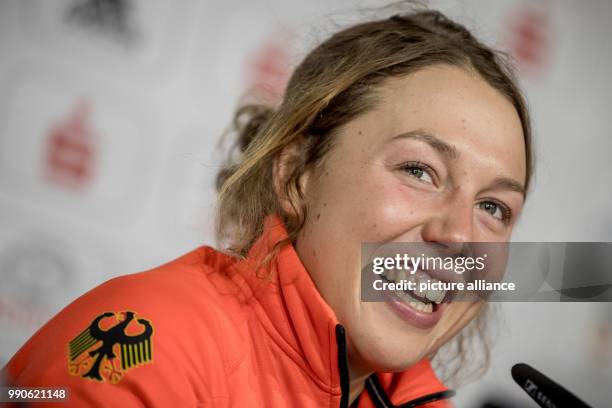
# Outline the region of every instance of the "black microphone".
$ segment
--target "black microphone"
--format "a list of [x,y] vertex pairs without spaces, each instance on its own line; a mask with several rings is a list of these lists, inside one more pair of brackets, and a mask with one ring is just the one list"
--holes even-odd
[[589,406],[573,394],[557,383],[543,374],[528,365],[523,363],[520,363],[513,366],[511,370],[512,377],[516,382],[540,407],[547,408],[590,408]]

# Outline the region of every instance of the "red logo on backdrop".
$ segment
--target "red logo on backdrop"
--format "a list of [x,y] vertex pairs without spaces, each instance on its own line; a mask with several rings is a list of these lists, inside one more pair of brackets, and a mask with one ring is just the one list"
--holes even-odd
[[290,48],[293,38],[293,34],[284,31],[269,37],[262,45],[252,56],[247,63],[249,88],[257,95],[269,98],[275,103],[281,98],[291,73],[292,53]]
[[54,184],[73,189],[82,189],[90,185],[94,175],[95,155],[95,136],[90,127],[89,119],[90,113],[90,105],[84,102],[79,102],[65,119],[51,127],[47,138],[46,149],[45,177]]
[[508,38],[509,50],[516,59],[519,65],[519,69],[524,73],[532,75],[541,74],[548,66],[552,44],[552,25],[550,16],[551,6],[550,2],[546,1],[538,4],[525,3],[520,6],[514,13],[510,20],[510,28]]

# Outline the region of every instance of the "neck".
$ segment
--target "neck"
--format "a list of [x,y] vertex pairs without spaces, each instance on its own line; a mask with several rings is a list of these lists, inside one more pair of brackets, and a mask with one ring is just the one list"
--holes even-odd
[[362,392],[365,386],[365,382],[367,379],[373,372],[364,369],[354,362],[349,358],[349,376],[350,380],[349,387],[349,406],[357,399]]

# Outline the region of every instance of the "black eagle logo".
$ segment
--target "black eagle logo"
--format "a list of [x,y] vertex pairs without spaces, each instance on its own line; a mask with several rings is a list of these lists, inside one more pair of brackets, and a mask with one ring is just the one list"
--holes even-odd
[[89,326],[72,340],[69,344],[69,358],[71,362],[97,343],[101,342],[100,346],[88,352],[88,356],[95,359],[90,369],[81,377],[104,381],[101,375],[101,364],[105,358],[112,363],[116,355],[113,350],[115,345],[119,344],[121,359],[121,369],[125,371],[135,366],[152,362],[152,341],[153,327],[148,320],[141,318],[135,319],[143,328],[143,332],[135,335],[126,334],[125,329],[135,317],[135,313],[131,311],[126,311],[124,320],[105,330],[99,327],[100,320],[117,315],[112,312],[106,312],[96,317]]

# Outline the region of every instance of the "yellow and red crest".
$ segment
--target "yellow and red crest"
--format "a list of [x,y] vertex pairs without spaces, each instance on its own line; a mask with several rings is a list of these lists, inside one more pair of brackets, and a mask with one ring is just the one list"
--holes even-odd
[[135,367],[153,362],[153,349],[152,345],[153,327],[150,321],[143,318],[137,318],[135,312],[131,311],[123,312],[105,312],[94,318],[91,324],[68,343],[68,366],[69,374],[103,382],[115,384],[119,382],[127,371]]

